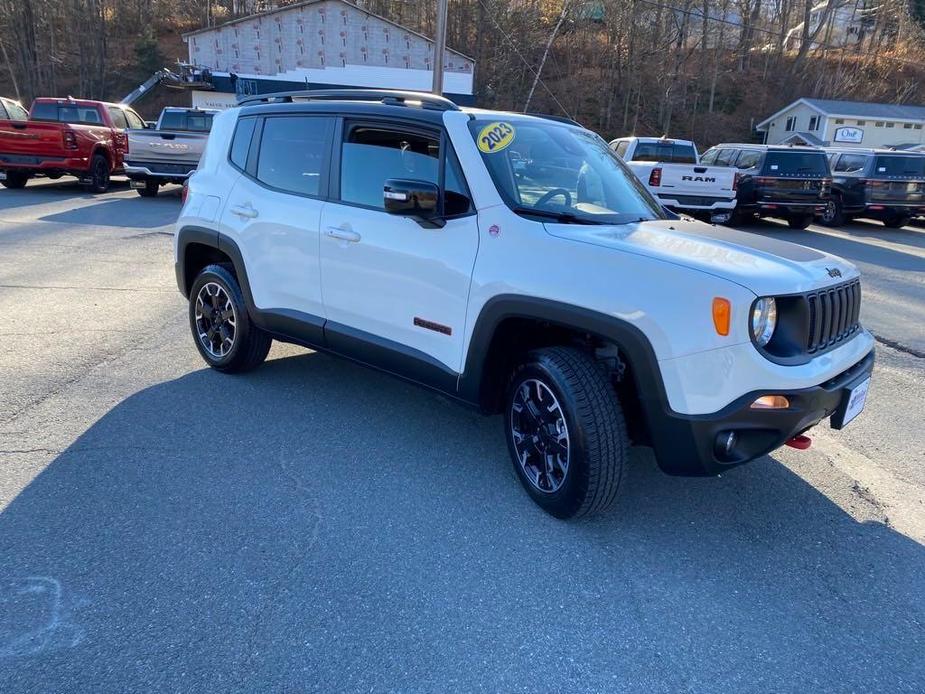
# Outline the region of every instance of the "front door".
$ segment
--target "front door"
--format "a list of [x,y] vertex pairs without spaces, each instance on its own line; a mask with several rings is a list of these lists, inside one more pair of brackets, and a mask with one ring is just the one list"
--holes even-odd
[[[457,160],[448,139],[437,130],[398,127],[387,123],[345,121],[340,146],[340,163],[334,198],[323,208],[321,224],[321,265],[323,298],[327,317],[326,336],[331,347],[400,372],[420,366],[424,371],[443,370],[448,380],[461,371],[463,333],[471,275],[478,247],[477,220]],[[421,180],[441,185],[446,223],[442,228],[427,228],[411,218],[392,215],[384,211],[383,186],[389,178]],[[369,360],[364,357],[364,349],[372,349]]]

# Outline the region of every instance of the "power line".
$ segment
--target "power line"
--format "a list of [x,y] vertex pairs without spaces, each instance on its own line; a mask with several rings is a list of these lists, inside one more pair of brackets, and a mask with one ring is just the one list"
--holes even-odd
[[574,119],[570,112],[565,108],[552,91],[540,77],[539,73],[534,69],[519,50],[513,40],[500,26],[494,18],[490,10],[482,0],[477,0],[486,13],[498,32],[505,38],[515,53],[552,98],[565,115],[574,121]]

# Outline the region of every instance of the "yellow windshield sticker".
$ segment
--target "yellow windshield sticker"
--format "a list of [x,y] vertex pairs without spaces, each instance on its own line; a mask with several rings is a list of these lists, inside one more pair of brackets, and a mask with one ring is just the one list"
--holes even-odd
[[485,126],[478,134],[478,147],[481,152],[488,154],[496,153],[505,149],[514,141],[515,135],[515,130],[513,126],[506,122],[494,122]]

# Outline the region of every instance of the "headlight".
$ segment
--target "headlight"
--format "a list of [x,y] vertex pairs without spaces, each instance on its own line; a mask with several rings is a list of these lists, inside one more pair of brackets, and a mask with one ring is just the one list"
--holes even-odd
[[777,312],[776,301],[772,296],[758,299],[754,304],[752,311],[750,325],[752,337],[760,347],[766,346],[770,341],[773,335],[777,322]]

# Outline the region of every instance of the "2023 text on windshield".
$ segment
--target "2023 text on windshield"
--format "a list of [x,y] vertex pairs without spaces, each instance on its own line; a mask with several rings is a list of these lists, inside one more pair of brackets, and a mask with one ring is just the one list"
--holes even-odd
[[496,187],[507,205],[518,214],[565,223],[592,224],[625,224],[640,221],[667,218],[662,207],[638,181],[635,176],[614,154],[601,138],[587,130],[540,119],[513,117],[503,121],[480,119],[470,121],[469,128]]

